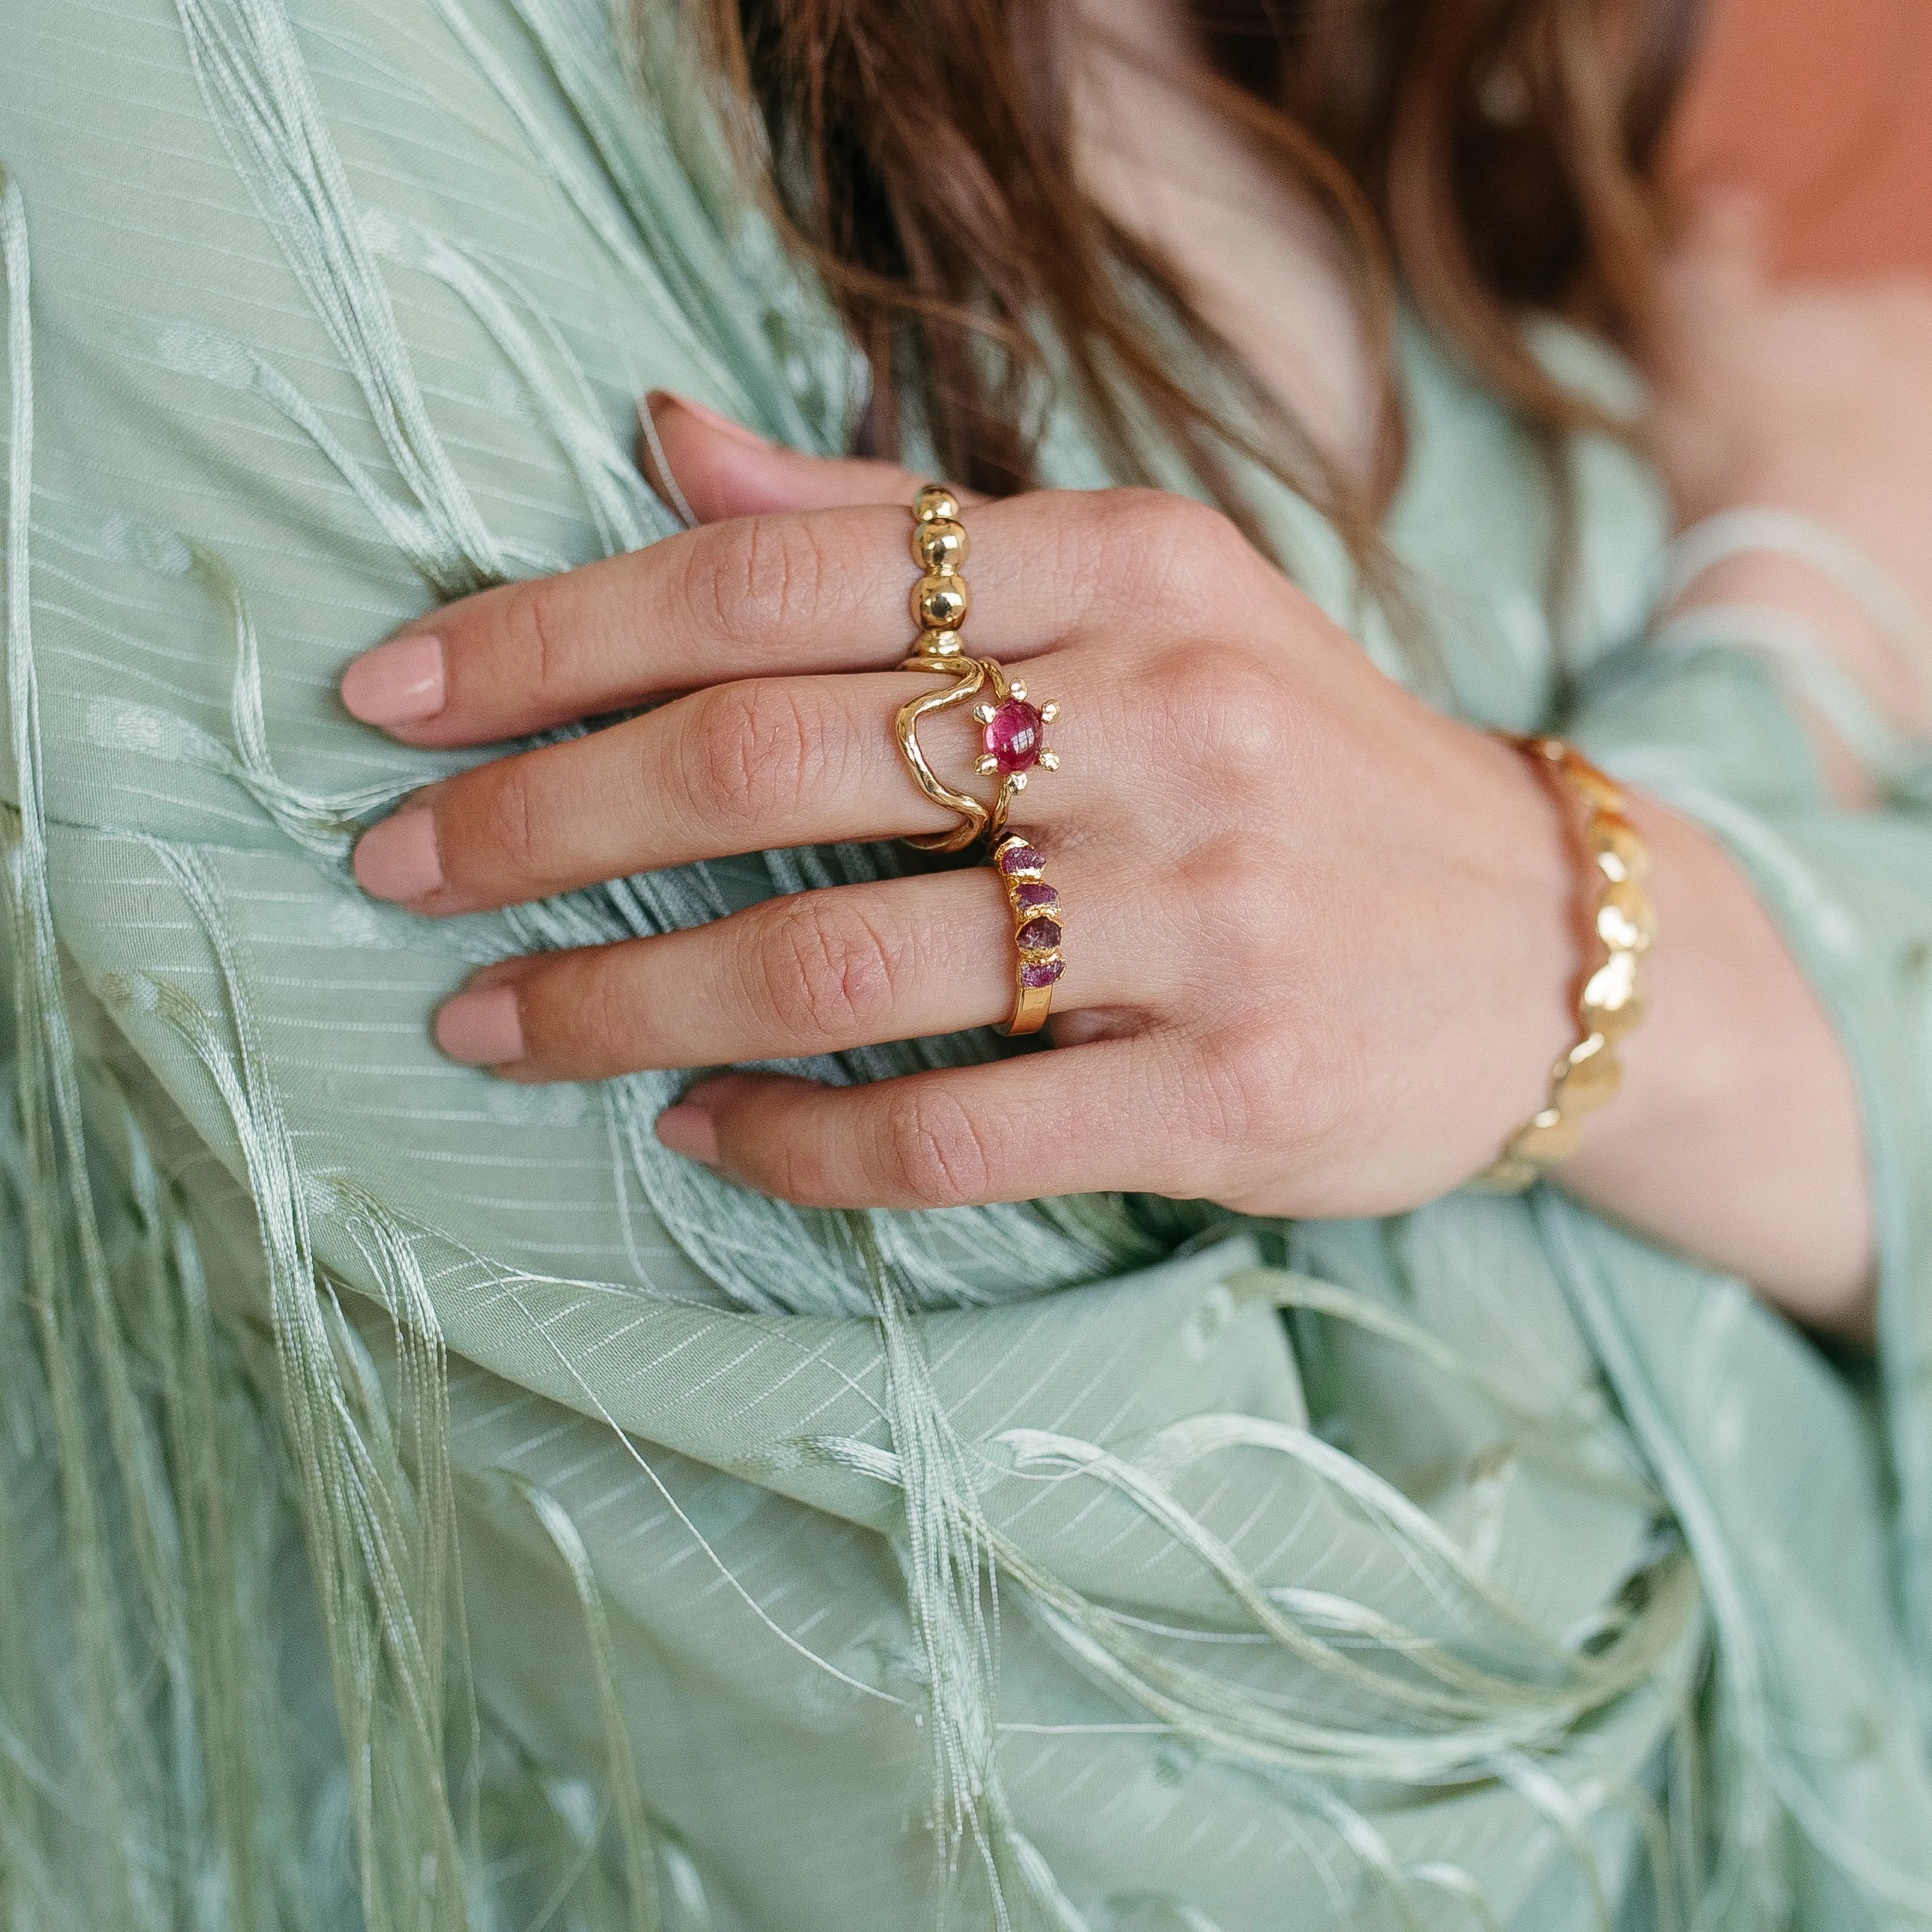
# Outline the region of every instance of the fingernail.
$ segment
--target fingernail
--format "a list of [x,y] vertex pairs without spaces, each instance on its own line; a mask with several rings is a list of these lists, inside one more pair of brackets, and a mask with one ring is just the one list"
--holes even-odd
[[718,433],[745,446],[756,448],[765,448],[772,446],[762,436],[713,409],[676,393],[656,389],[648,394],[645,400],[655,419],[662,405],[670,404],[682,409]]
[[664,1109],[656,1118],[654,1129],[661,1143],[674,1154],[710,1166],[716,1166],[718,1158],[718,1142],[716,1124],[711,1114],[701,1108],[683,1102]]
[[352,714],[364,722],[384,728],[422,722],[436,715],[444,706],[446,694],[444,651],[440,638],[429,633],[414,633],[393,638],[355,659],[344,674],[340,687],[342,703]]
[[368,830],[357,843],[352,856],[352,870],[359,884],[374,896],[386,900],[407,901],[421,898],[439,890],[445,882],[438,854],[434,814],[428,806],[409,807]]
[[434,1031],[438,1046],[452,1059],[472,1066],[495,1066],[523,1059],[525,1050],[517,994],[513,985],[466,988],[446,1003],[436,1016]]

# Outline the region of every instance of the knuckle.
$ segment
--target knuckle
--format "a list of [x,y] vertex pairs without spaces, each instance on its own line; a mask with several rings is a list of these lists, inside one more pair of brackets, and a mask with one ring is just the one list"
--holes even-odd
[[483,769],[488,775],[481,784],[474,812],[462,814],[466,821],[460,836],[444,838],[445,867],[452,869],[464,850],[474,850],[492,870],[500,868],[509,878],[528,882],[541,873],[540,835],[532,800],[530,769],[526,758],[514,758]]
[[1225,777],[1245,782],[1276,770],[1292,728],[1286,683],[1249,652],[1232,645],[1198,643],[1166,653],[1160,665],[1155,688],[1160,717],[1177,740],[1188,747],[1190,754]]
[[684,791],[698,816],[706,825],[727,832],[753,834],[795,816],[802,802],[842,776],[848,734],[842,716],[806,695],[808,688],[796,680],[773,679],[717,687],[698,698],[682,776]]
[[1252,1098],[1245,1074],[1212,1040],[1187,1040],[1171,1036],[1153,1041],[1141,1066],[1139,1100],[1143,1111],[1162,1122],[1160,1190],[1207,1198],[1225,1182],[1232,1167],[1246,1158],[1252,1139]]
[[1305,1121],[1292,1115],[1286,1095],[1303,1094],[1303,1083],[1284,1077],[1283,1058],[1271,1049],[1265,1066],[1240,1029],[1228,1029],[1199,1042],[1187,1076],[1171,1101],[1187,1127],[1191,1141],[1221,1185],[1250,1173],[1276,1170],[1292,1158],[1305,1132]]
[[604,1072],[627,1071],[640,1064],[645,1030],[634,983],[625,970],[622,947],[596,948],[580,958],[568,975],[560,975],[556,992],[564,998],[550,1003],[550,1025],[561,1058],[566,1054],[573,1064]]
[[1059,553],[1050,567],[1060,580],[1086,585],[1095,616],[1132,617],[1152,609],[1165,613],[1186,601],[1198,602],[1201,580],[1216,576],[1215,590],[1224,590],[1228,538],[1241,542],[1234,526],[1217,513],[1191,499],[1149,487],[1118,486],[1068,498],[1070,512],[1058,520],[1055,532]]
[[851,1041],[868,1035],[890,1010],[899,949],[862,919],[832,919],[807,904],[785,905],[772,915],[764,944],[759,949],[753,998],[776,1022],[786,1039],[807,1041]]
[[1251,824],[1238,824],[1189,854],[1183,886],[1191,929],[1212,935],[1213,956],[1228,967],[1227,982],[1237,988],[1252,986],[1276,969],[1285,908],[1294,903],[1292,890],[1282,882],[1290,864],[1278,842]]
[[689,553],[687,593],[693,610],[731,643],[743,647],[770,650],[783,643],[790,632],[812,623],[822,605],[828,575],[828,559],[822,541],[810,520],[794,515],[748,517],[712,527]]
[[880,1119],[879,1154],[886,1180],[903,1198],[917,1207],[932,1209],[986,1199],[992,1168],[990,1152],[978,1124],[957,1098],[941,1090],[916,1088],[891,1098]]
[[1186,500],[1154,488],[1140,486],[1120,486],[1096,491],[1090,500],[1094,521],[1102,538],[1118,548],[1136,548],[1141,540],[1165,530],[1176,507]]
[[639,1008],[624,967],[624,946],[616,945],[554,955],[532,966],[517,983],[518,1002],[526,1058],[558,1067],[598,1076],[628,1069],[638,1064]]
[[778,1198],[806,1207],[831,1207],[838,1205],[838,1191],[832,1186],[830,1170],[823,1150],[797,1137],[787,1137],[771,1147],[766,1156],[766,1170],[760,1183],[762,1189]]
[[554,580],[539,578],[514,584],[506,590],[502,622],[514,676],[525,694],[539,697],[555,690],[566,679],[561,623]]
[[1254,554],[1234,524],[1220,512],[1189,497],[1149,493],[1155,498],[1134,535],[1161,593],[1192,610],[1204,598],[1223,595],[1232,576],[1246,568]]

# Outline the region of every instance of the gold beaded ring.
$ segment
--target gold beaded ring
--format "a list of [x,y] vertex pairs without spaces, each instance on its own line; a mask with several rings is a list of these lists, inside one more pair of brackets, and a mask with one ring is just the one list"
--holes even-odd
[[[1042,728],[1060,715],[1058,704],[1031,705],[1023,681],[1009,681],[996,660],[970,657],[964,652],[960,632],[970,608],[970,592],[962,569],[970,549],[956,495],[941,484],[922,486],[912,504],[911,554],[922,573],[911,592],[911,609],[920,634],[900,670],[928,671],[951,680],[946,688],[923,694],[902,706],[896,719],[896,737],[902,759],[922,794],[957,814],[962,823],[951,832],[908,839],[918,849],[941,852],[960,851],[982,838],[999,839],[1014,796],[1024,789],[1031,766],[1057,770],[1060,760],[1043,742]],[[922,718],[965,703],[991,686],[992,699],[977,704],[973,715],[983,728],[976,770],[999,780],[991,806],[938,778],[919,746],[917,728]]]
[[1057,892],[1044,878],[1042,855],[1022,835],[1012,834],[1001,839],[994,849],[992,862],[1006,890],[1013,920],[1016,953],[1015,1002],[1011,1017],[998,1030],[1011,1037],[1037,1033],[1048,1017],[1054,987],[1064,971],[1060,904]]
[[1502,734],[1581,802],[1588,812],[1583,835],[1598,890],[1592,910],[1592,926],[1605,953],[1586,979],[1576,1008],[1582,1036],[1553,1066],[1546,1105],[1509,1140],[1501,1157],[1477,1179],[1476,1185],[1496,1192],[1518,1192],[1538,1180],[1544,1169],[1568,1158],[1578,1149],[1581,1117],[1608,1102],[1618,1090],[1622,1074],[1617,1046],[1640,1024],[1645,1009],[1644,957],[1656,936],[1657,920],[1642,886],[1651,865],[1647,844],[1624,811],[1624,794],[1613,781],[1563,740],[1551,736],[1518,737]]

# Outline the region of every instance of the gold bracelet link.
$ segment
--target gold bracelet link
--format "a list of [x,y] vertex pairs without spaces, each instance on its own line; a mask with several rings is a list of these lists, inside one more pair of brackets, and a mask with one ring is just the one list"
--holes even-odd
[[1656,937],[1656,917],[1643,886],[1651,867],[1647,844],[1624,811],[1624,795],[1613,781],[1563,740],[1551,736],[1510,737],[1512,742],[1583,804],[1588,814],[1582,834],[1597,890],[1591,922],[1604,954],[1586,979],[1576,1008],[1582,1036],[1553,1067],[1546,1105],[1510,1138],[1500,1158],[1473,1184],[1497,1192],[1516,1192],[1534,1184],[1547,1168],[1569,1158],[1578,1148],[1582,1118],[1606,1103],[1618,1090],[1622,1073],[1617,1046],[1639,1024],[1645,1010],[1644,958]]

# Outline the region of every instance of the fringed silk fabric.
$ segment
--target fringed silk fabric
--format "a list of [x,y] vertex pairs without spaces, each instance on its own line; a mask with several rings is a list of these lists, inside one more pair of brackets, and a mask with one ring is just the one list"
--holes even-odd
[[[0,1138],[0,1920],[20,1932],[872,1932],[932,1924],[1094,1932],[1257,1932],[1271,1928],[1857,1928],[1932,1923],[1932,772],[1894,760],[1880,810],[1832,811],[1763,652],[1717,632],[1651,646],[1664,526],[1653,479],[1607,442],[1570,452],[1582,551],[1562,609],[1545,606],[1555,520],[1537,451],[1415,331],[1403,344],[1412,460],[1390,521],[1458,706],[1486,722],[1568,728],[1612,769],[1710,826],[1748,868],[1838,1025],[1862,1085],[1883,1258],[1877,1362],[1832,1359],[1750,1295],[1544,1190],[1520,1202],[1459,1195],[1389,1222],[1284,1226],[1106,1197],[926,1214],[817,1215],[749,1196],[659,1150],[648,1129],[670,1079],[527,1089],[442,1061],[428,1016],[482,962],[702,922],[766,894],[878,875],[887,849],[776,852],[437,924],[363,899],[345,862],[357,826],[458,760],[398,747],[346,718],[333,692],[350,656],[438,600],[656,540],[677,526],[629,458],[635,398],[668,386],[806,450],[837,449],[860,379],[822,301],[756,220],[664,7],[614,24],[598,0],[0,0],[0,253],[5,319],[5,879],[12,1083]],[[1398,675],[1407,661],[1311,512],[1256,481],[1296,574]],[[851,1081],[998,1051],[981,1036],[852,1053],[811,1070]],[[1604,397],[1626,379],[1600,351],[1554,328],[1538,338],[1552,369]],[[1071,415],[1049,440],[1054,481],[1108,481]]]

